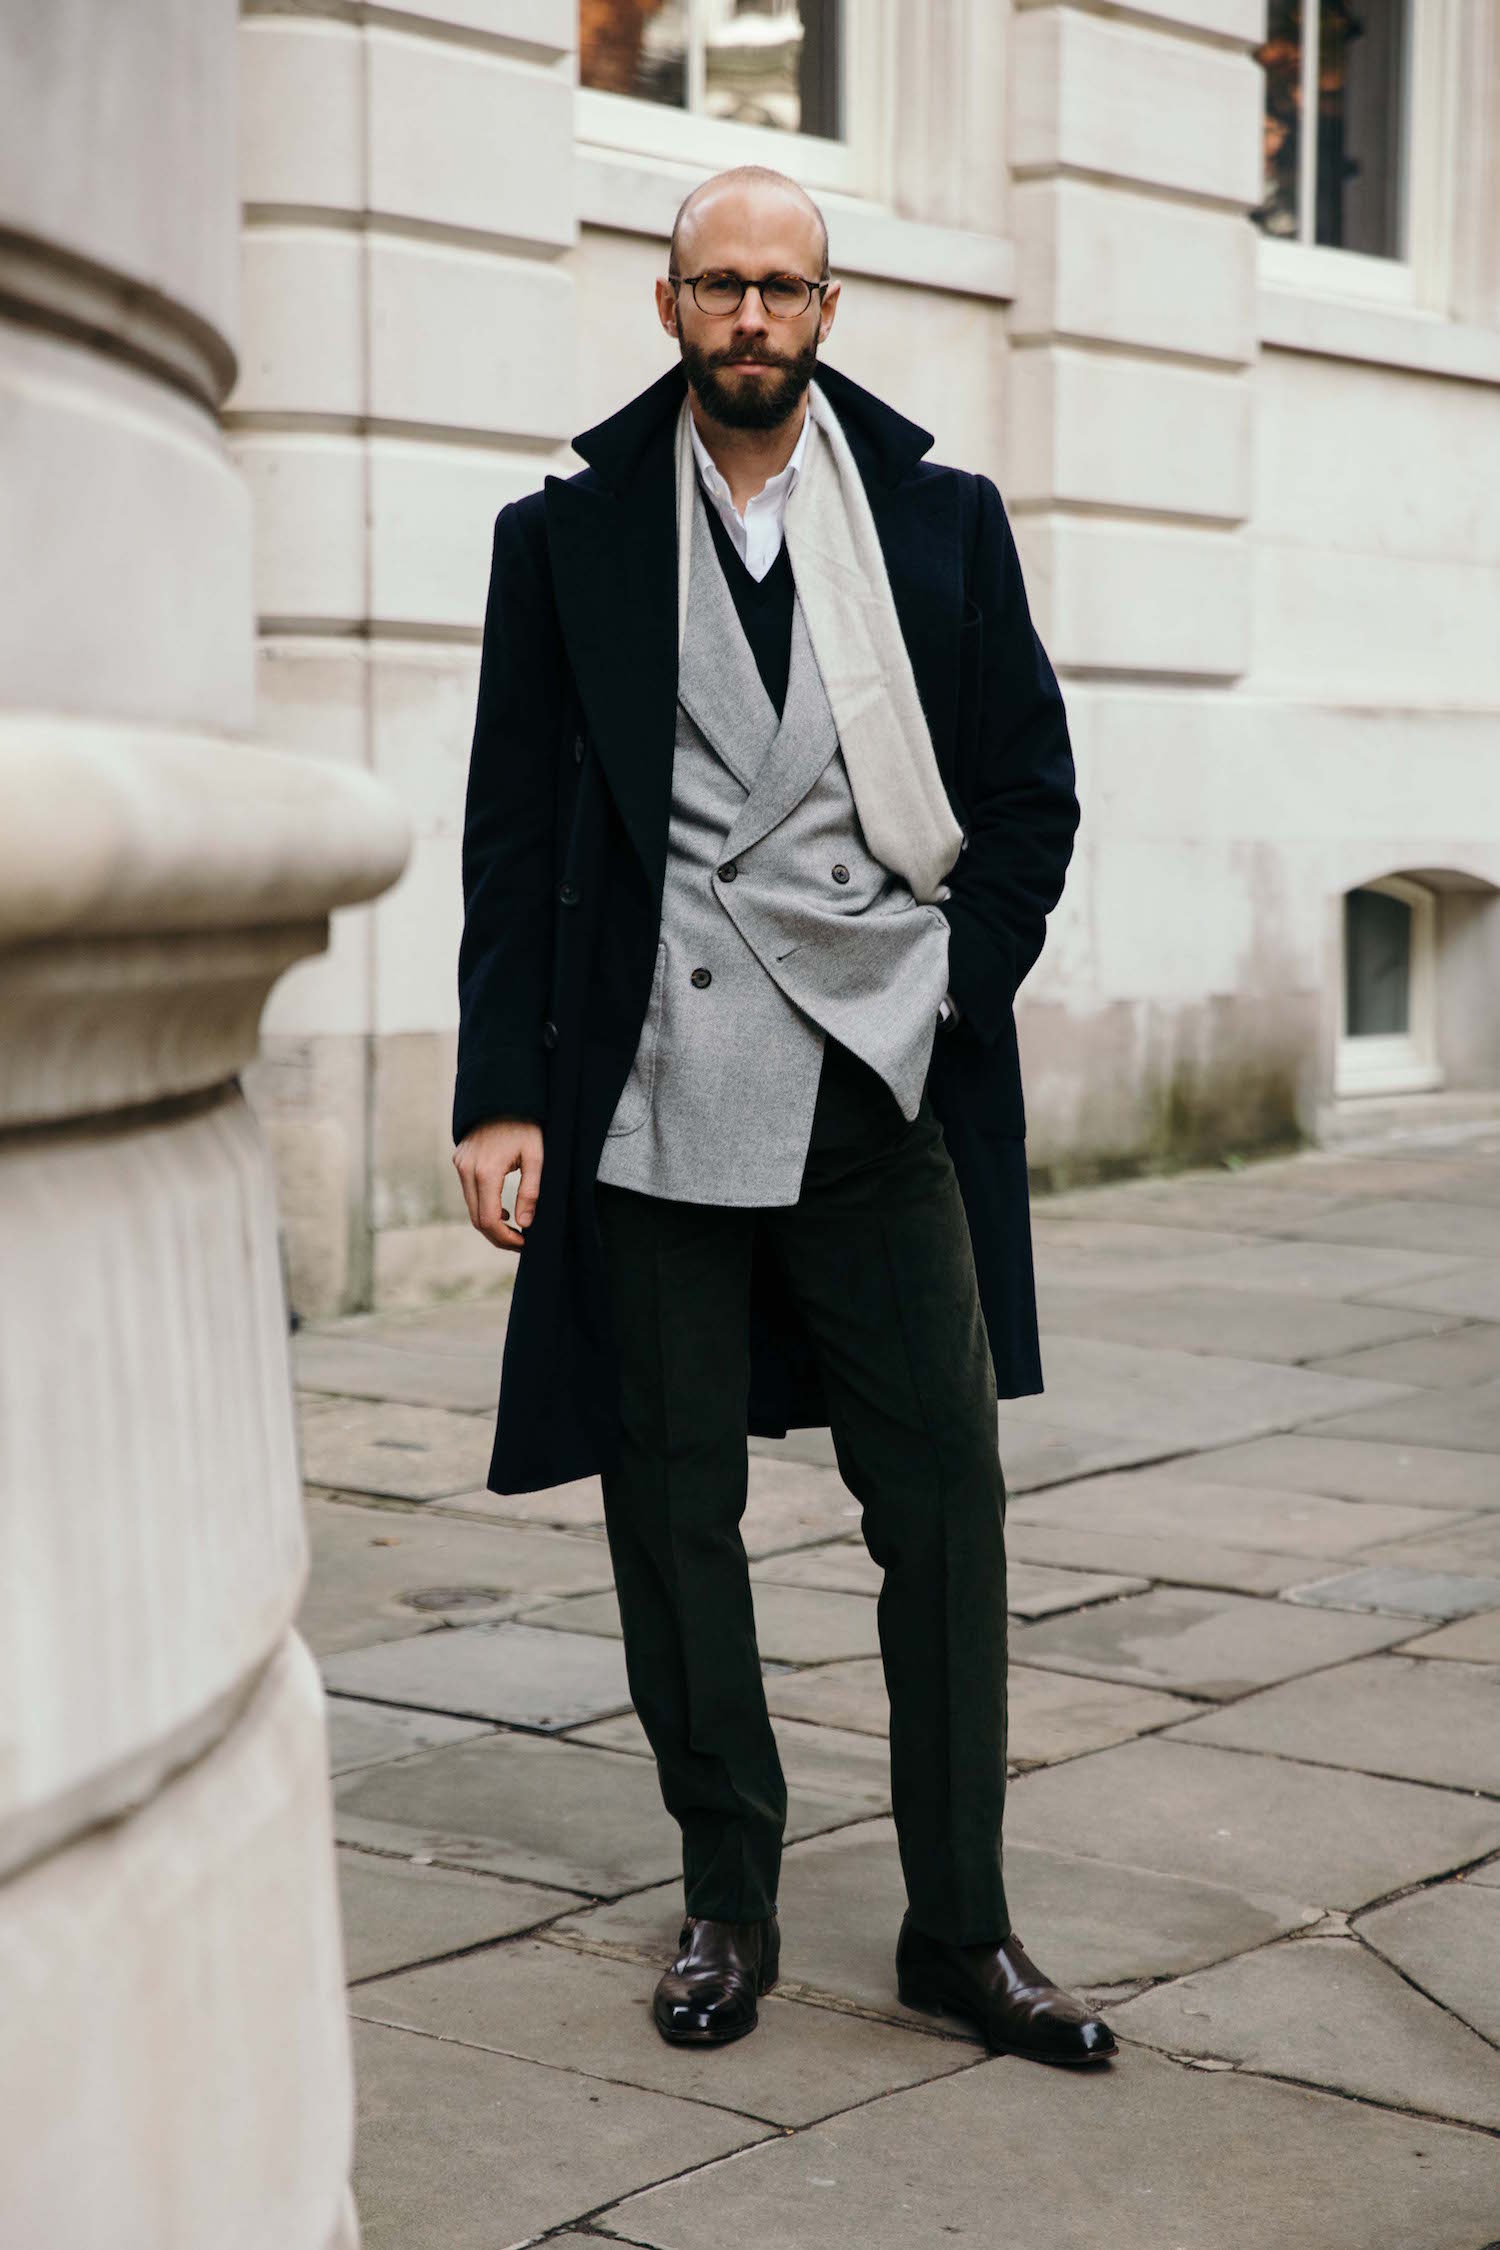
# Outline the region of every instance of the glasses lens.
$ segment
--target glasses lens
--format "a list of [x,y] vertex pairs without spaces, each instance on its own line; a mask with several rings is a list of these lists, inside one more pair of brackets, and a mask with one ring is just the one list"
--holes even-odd
[[708,313],[727,313],[737,309],[743,295],[744,285],[739,277],[731,273],[710,273],[699,278],[693,288],[699,308]]
[[784,317],[799,313],[807,308],[811,293],[807,283],[799,276],[777,276],[767,281],[762,292],[762,300],[769,314]]

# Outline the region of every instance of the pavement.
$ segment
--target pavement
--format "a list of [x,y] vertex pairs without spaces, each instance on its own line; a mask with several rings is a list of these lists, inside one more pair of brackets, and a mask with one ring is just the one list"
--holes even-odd
[[746,1534],[767,1683],[790,1789],[781,1982],[750,2039],[707,2055],[669,2049],[651,2027],[649,1996],[681,1923],[680,1852],[628,1694],[596,1479],[519,1497],[485,1491],[506,1302],[454,1304],[304,1327],[294,1340],[314,1563],[300,1624],[327,1681],[359,2112],[355,2177],[366,2250],[494,2250],[539,2240],[697,2250],[869,2250],[954,2243],[1063,2250],[1500,2250],[1500,1126],[1484,1123],[1033,1200],[1046,1392],[998,1413],[1009,1498],[1011,1759],[1004,1851],[1016,1927],[1047,1973],[1103,2006],[1122,2046],[1112,2066],[1084,2074],[987,2054],[960,2023],[910,2014],[895,1998],[892,1952],[904,1902],[892,1824],[872,1567],[825,1430],[752,1445]]

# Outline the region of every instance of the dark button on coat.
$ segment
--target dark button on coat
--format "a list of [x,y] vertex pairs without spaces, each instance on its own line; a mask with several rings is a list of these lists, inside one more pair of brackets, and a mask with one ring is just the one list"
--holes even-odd
[[[594,1182],[608,1124],[629,1073],[652,986],[666,862],[677,679],[674,426],[686,383],[680,363],[572,444],[589,467],[503,508],[496,521],[461,853],[465,916],[458,963],[460,1022],[452,1137],[495,1117],[532,1118],[545,1129],[538,1207],[516,1271],[488,1487],[503,1494],[537,1490],[597,1472],[618,1457],[618,1367],[594,1203]],[[1002,496],[989,477],[924,461],[933,436],[830,366],[817,376],[840,418],[864,481],[940,772],[967,842],[948,880],[949,986],[961,1016],[937,1030],[928,1082],[966,1207],[999,1398],[1042,1390],[1030,1237],[1024,1105],[1012,1002],[1039,954],[1072,852],[1080,812],[1063,698],[1031,618]],[[757,1260],[751,1282],[748,1432],[774,1436],[829,1420],[809,1337],[774,1268]]]

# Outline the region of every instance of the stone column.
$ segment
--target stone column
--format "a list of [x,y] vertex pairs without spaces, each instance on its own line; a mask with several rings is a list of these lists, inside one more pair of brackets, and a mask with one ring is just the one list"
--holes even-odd
[[329,908],[374,895],[398,874],[408,845],[400,811],[377,785],[253,745],[250,509],[216,416],[234,377],[238,254],[234,12],[227,0],[19,0],[0,27],[0,487],[0,1318],[0,2231],[8,2242],[67,2250],[351,2250],[359,2235],[348,2188],[352,2111],[321,1684],[292,1623],[307,1571],[275,1200],[267,1151],[239,1086],[268,990],[290,963],[327,945]]

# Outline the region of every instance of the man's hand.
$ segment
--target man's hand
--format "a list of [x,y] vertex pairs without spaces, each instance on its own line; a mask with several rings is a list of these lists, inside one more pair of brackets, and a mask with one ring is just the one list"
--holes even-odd
[[[458,1172],[472,1226],[497,1247],[521,1249],[535,1212],[543,1167],[543,1129],[536,1121],[500,1118],[475,1126],[455,1148],[453,1160]],[[519,1168],[521,1182],[515,1200],[514,1222],[501,1203],[505,1179]]]

